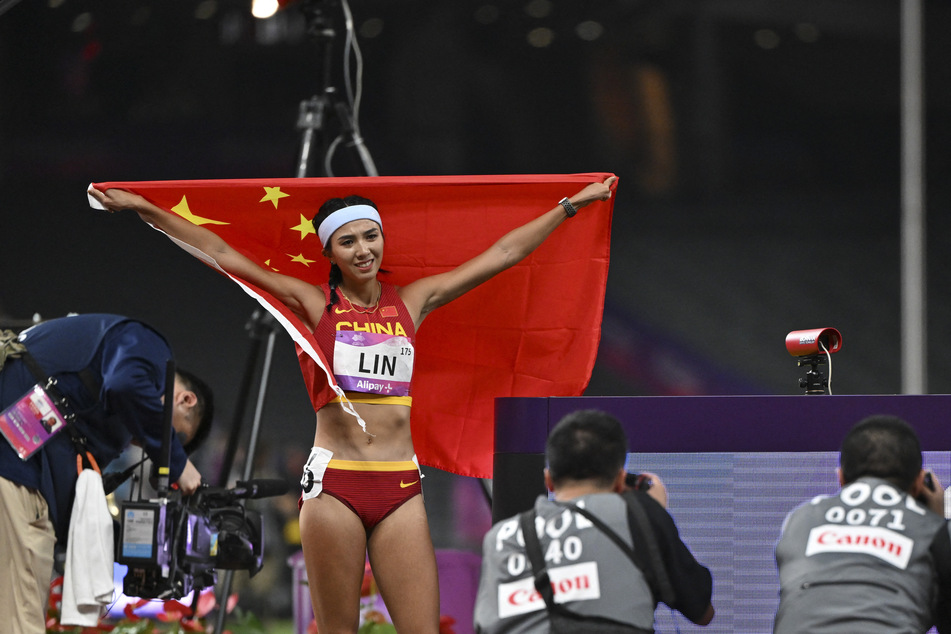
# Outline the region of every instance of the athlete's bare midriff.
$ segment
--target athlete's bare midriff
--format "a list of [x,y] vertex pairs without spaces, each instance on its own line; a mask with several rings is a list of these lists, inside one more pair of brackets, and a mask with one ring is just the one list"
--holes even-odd
[[404,405],[355,403],[354,407],[367,424],[367,434],[362,430],[356,418],[345,411],[341,403],[329,403],[318,411],[314,446],[323,447],[333,452],[335,459],[371,461],[399,461],[412,459],[414,454],[410,426],[410,407]]

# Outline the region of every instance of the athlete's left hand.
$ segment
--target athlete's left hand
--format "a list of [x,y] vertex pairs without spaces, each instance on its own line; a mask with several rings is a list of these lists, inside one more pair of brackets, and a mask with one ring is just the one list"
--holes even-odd
[[599,200],[603,201],[611,198],[618,176],[610,176],[601,183],[591,183],[578,193],[569,199],[575,208],[579,209],[591,203]]

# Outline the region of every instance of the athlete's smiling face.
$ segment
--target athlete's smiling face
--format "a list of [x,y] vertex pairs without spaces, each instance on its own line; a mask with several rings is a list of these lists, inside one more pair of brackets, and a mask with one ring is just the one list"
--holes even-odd
[[380,227],[376,222],[366,219],[359,219],[344,224],[331,236],[325,253],[341,270],[344,277],[358,279],[375,278],[379,270],[382,257],[384,240]]

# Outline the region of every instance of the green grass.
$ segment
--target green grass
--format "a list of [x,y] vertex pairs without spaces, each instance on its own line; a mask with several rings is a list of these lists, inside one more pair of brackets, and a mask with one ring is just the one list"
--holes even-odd
[[295,634],[294,623],[292,620],[272,620],[265,623],[265,628],[268,634]]

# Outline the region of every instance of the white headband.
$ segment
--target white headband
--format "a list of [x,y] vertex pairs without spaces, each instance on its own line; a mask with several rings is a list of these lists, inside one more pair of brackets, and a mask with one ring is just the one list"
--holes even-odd
[[317,230],[320,241],[323,247],[326,247],[329,240],[337,229],[351,221],[363,219],[371,220],[377,223],[382,231],[382,224],[379,213],[376,209],[369,205],[363,204],[356,204],[358,205],[347,206],[333,212],[326,218],[322,222]]

